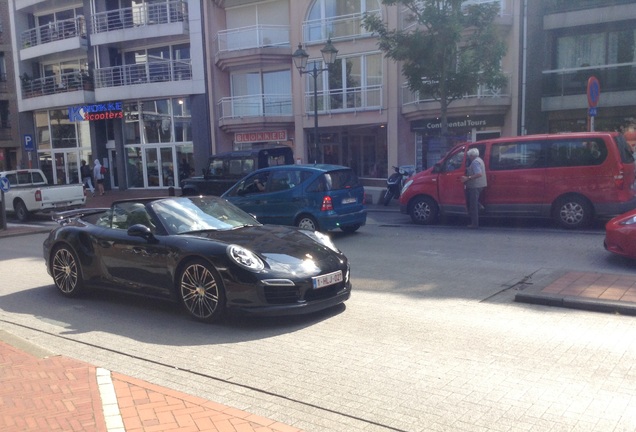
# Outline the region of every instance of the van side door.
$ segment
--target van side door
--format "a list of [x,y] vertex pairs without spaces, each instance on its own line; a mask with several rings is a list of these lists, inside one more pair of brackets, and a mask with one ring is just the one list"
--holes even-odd
[[443,213],[465,213],[466,206],[464,186],[460,179],[465,173],[465,163],[467,146],[464,145],[455,149],[441,162],[437,180],[438,184],[438,194],[440,207]]
[[486,207],[488,213],[539,215],[546,211],[545,204],[545,185],[546,161],[548,148],[545,141],[510,141],[493,143],[485,161],[488,184],[482,195],[482,202]]

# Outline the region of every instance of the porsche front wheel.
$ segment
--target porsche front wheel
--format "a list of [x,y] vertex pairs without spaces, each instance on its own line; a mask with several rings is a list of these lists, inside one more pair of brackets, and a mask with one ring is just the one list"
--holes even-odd
[[81,270],[79,261],[73,250],[66,246],[60,246],[55,251],[51,260],[51,272],[56,286],[63,295],[69,297],[75,297],[81,294],[84,289],[84,285],[81,276]]
[[218,320],[223,314],[225,306],[225,298],[224,289],[220,277],[214,268],[209,264],[202,260],[197,260],[189,263],[183,268],[177,281],[180,299],[189,314],[196,320],[206,322],[213,322]]

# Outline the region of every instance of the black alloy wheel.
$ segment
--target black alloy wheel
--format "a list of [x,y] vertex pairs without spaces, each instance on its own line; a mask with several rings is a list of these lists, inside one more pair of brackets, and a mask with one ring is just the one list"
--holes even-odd
[[225,294],[221,279],[215,269],[208,263],[202,260],[195,260],[187,264],[181,272],[178,281],[178,288],[181,301],[187,311],[194,319],[204,322],[213,322],[219,320],[224,313],[225,305]]
[[56,249],[51,259],[51,269],[54,282],[59,291],[65,296],[70,297],[75,297],[81,294],[84,290],[84,285],[81,276],[81,270],[79,262],[74,252],[67,246],[61,246]]

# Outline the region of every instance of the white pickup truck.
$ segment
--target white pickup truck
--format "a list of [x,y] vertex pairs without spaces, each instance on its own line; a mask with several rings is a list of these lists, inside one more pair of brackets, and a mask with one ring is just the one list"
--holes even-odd
[[48,185],[46,177],[40,169],[24,169],[22,170],[0,172],[0,177],[6,177],[9,181],[10,188],[4,195],[6,212],[13,212],[20,221],[26,221],[32,213],[76,208],[85,205],[86,199],[83,184],[53,185]]

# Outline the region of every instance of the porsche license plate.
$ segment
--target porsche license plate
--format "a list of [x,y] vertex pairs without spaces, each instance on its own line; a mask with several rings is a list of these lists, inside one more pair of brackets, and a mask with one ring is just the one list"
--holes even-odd
[[358,200],[354,197],[349,197],[351,198],[345,198],[342,200],[342,204],[350,204],[358,202],[356,201]]
[[342,271],[337,271],[332,273],[315,277],[312,278],[313,286],[314,289],[317,289],[342,282],[343,278]]

